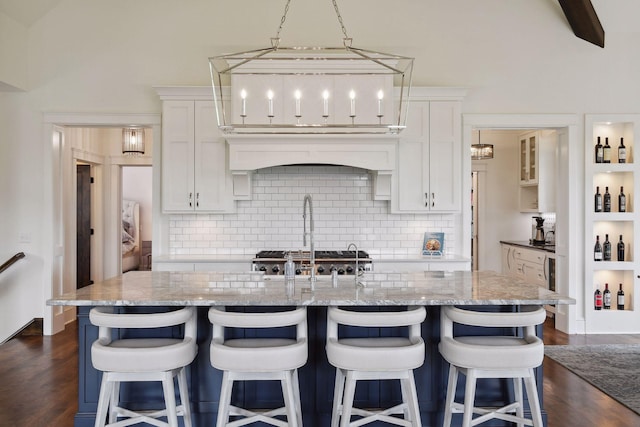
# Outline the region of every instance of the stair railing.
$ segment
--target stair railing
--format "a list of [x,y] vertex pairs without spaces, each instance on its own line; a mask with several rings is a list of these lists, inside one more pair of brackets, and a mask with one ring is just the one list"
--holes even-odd
[[8,268],[19,260],[25,257],[25,255],[23,252],[19,252],[14,255],[8,260],[0,266],[0,273],[4,272]]

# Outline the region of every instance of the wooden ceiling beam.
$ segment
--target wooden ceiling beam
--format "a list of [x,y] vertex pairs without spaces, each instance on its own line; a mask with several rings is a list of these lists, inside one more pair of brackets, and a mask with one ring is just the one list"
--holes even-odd
[[563,11],[575,35],[580,38],[603,48],[605,45],[605,34],[596,12],[590,0],[558,0]]

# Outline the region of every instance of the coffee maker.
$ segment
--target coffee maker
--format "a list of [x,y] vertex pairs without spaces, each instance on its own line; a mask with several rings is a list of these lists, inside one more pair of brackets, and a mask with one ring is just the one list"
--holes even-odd
[[532,217],[536,220],[536,224],[532,240],[532,244],[537,245],[545,245],[545,234],[543,225],[545,220],[543,217],[537,216]]

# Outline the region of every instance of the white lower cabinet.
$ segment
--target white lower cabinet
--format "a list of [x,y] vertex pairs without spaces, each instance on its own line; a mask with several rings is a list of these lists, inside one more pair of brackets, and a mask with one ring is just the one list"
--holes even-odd
[[173,100],[165,100],[163,104],[162,147],[162,207],[164,212],[174,213],[183,212],[232,212],[234,207],[232,192],[232,179],[227,166],[228,162],[227,145],[217,126],[213,101]]
[[430,212],[455,212],[460,210],[462,189],[461,182],[461,101],[412,101],[408,111],[407,127],[400,135],[398,150],[397,176],[392,206],[392,211],[421,213]]
[[528,282],[537,284],[541,286],[548,287],[549,283],[549,273],[548,269],[549,263],[549,258],[552,254],[542,250],[533,249],[529,249],[514,245],[502,244],[502,268],[503,274],[525,280]]

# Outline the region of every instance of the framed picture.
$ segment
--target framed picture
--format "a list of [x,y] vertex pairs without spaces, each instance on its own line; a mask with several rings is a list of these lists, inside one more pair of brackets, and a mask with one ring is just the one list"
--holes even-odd
[[424,239],[422,247],[422,254],[430,256],[442,256],[444,253],[444,232],[425,232]]

